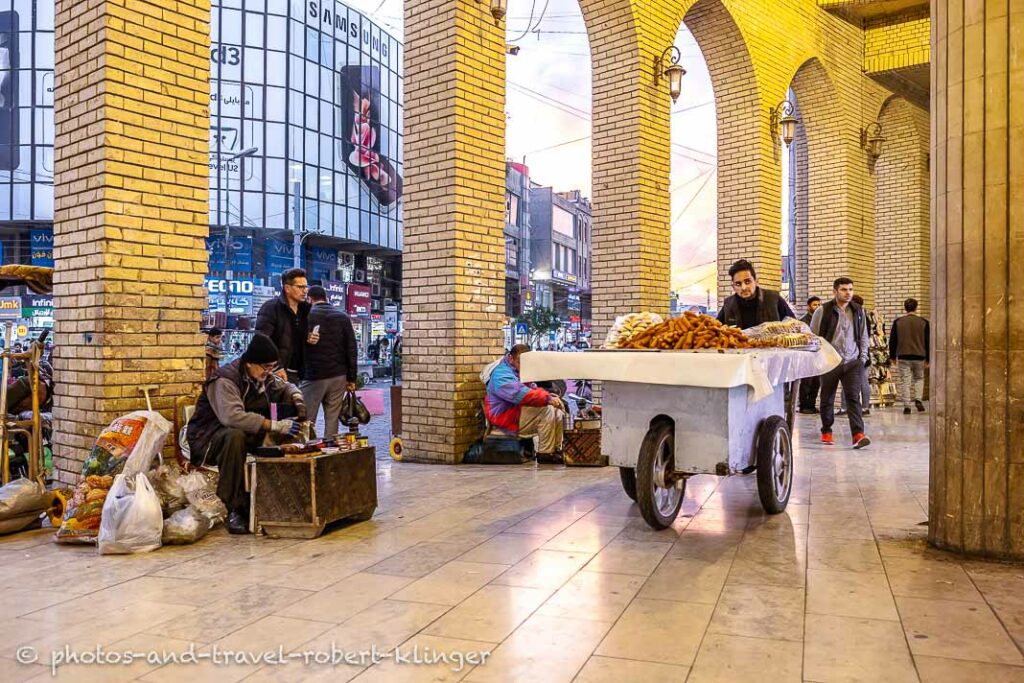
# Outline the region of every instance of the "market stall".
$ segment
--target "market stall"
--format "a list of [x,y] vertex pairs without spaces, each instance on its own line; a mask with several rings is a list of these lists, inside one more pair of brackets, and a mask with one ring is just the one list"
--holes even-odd
[[[718,349],[611,349],[572,353],[534,352],[522,356],[521,379],[531,382],[569,376],[601,380],[603,391],[602,451],[611,464],[619,467],[624,491],[638,503],[645,520],[654,528],[665,528],[675,520],[682,502],[686,479],[695,474],[727,474],[757,470],[759,497],[767,513],[781,513],[788,503],[793,478],[792,411],[786,409],[785,389],[788,382],[794,392],[799,379],[828,372],[841,362],[833,347],[816,339],[805,348],[741,348],[751,343],[737,331],[716,331],[724,341]],[[685,332],[675,340],[695,339]],[[702,331],[698,336],[701,346],[706,337]]]

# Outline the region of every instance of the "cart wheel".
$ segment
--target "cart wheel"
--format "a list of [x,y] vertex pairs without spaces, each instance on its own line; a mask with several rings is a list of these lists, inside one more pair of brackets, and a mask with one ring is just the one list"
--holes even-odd
[[620,478],[623,489],[628,497],[635,502],[637,499],[637,492],[636,473],[635,469],[627,467],[619,467]]
[[667,423],[659,423],[648,431],[642,444],[635,473],[637,500],[642,516],[651,527],[657,529],[667,528],[674,522],[680,509],[684,491],[674,486],[674,482],[666,483],[666,479],[670,479],[674,464],[674,431],[672,425]]
[[757,442],[757,479],[759,496],[763,507],[770,515],[784,512],[791,494],[793,471],[793,457],[791,435],[786,420],[780,416],[771,416],[764,420],[759,427]]
[[398,436],[394,436],[389,445],[389,455],[396,461],[402,461],[403,447],[402,439]]

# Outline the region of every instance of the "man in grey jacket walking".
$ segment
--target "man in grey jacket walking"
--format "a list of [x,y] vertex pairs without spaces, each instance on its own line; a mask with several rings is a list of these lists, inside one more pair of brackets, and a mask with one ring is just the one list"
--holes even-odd
[[890,359],[896,359],[898,387],[900,398],[904,406],[904,415],[911,414],[911,401],[915,404],[918,412],[924,412],[925,408],[922,402],[924,379],[924,374],[928,367],[930,359],[930,322],[917,314],[918,301],[909,297],[904,303],[906,315],[896,319],[892,324],[889,342]]
[[842,363],[833,370],[821,377],[821,403],[820,407],[822,443],[833,444],[832,429],[834,421],[834,406],[836,389],[841,382],[846,400],[853,446],[856,450],[870,445],[870,439],[865,435],[860,394],[865,375],[869,349],[867,322],[864,309],[853,302],[853,281],[846,277],[840,277],[833,282],[834,298],[821,306],[813,315],[811,325],[812,331],[830,342],[842,358]]

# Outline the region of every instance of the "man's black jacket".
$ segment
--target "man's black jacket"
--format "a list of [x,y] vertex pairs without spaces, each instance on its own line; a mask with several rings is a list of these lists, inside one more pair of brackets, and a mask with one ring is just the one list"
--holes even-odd
[[357,349],[353,327],[348,315],[325,302],[313,304],[308,316],[308,327],[311,332],[318,324],[320,339],[316,345],[307,345],[305,349],[305,380],[316,380],[344,376],[351,382],[355,382],[357,375]]
[[279,350],[279,361],[282,368],[296,372],[299,377],[303,376],[303,358],[306,338],[308,333],[307,319],[311,305],[303,300],[299,305],[297,314],[292,311],[283,294],[266,302],[261,307],[257,317],[255,330],[270,337]]

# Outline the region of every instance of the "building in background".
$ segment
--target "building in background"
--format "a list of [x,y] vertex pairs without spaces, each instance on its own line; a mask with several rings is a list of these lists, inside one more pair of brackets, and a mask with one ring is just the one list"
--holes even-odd
[[[261,302],[278,290],[280,273],[298,263],[331,290],[333,298],[354,317],[362,351],[376,337],[400,332],[403,166],[402,143],[402,44],[360,13],[332,0],[214,0],[211,27],[211,88],[209,289],[211,314],[207,320],[229,328],[249,326]],[[8,0],[0,10],[0,262],[53,265],[53,120],[54,0]],[[32,297],[22,310],[23,325],[52,325],[52,316],[41,297]],[[248,149],[251,155],[231,158]]]
[[510,318],[515,318],[532,306],[530,271],[531,263],[530,198],[529,170],[525,165],[506,161],[506,212],[504,232],[506,251],[505,286],[505,315]]
[[[537,305],[554,309],[565,323],[559,339],[571,344],[589,336],[590,329],[591,217],[590,202],[577,191],[557,193],[551,188],[532,184],[530,192],[530,212],[532,284]],[[583,306],[585,300],[587,304],[586,312]]]

